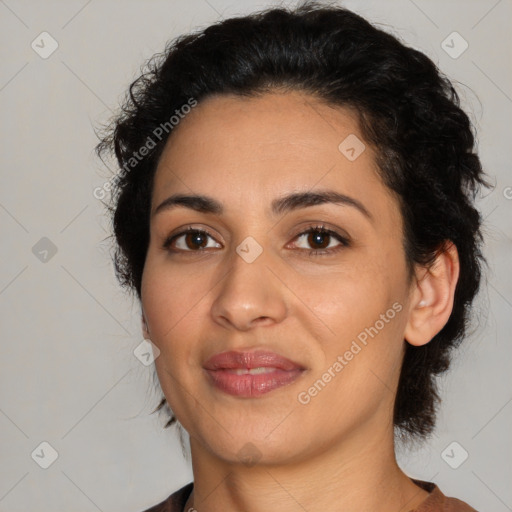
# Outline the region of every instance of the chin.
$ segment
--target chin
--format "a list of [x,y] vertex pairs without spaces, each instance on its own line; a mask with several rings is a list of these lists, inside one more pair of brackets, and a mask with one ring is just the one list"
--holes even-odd
[[[206,432],[195,432],[191,438],[191,445],[195,443],[193,439],[201,439],[200,444],[203,448],[199,448],[201,452],[205,446],[208,452],[230,464],[241,464],[251,467],[258,464],[273,465],[291,462],[298,457],[299,440],[293,440],[290,436],[279,433],[269,434],[274,427],[264,429],[255,427],[247,428],[245,424],[231,429],[225,422],[223,427],[219,426],[215,429],[210,429]],[[311,443],[304,441],[306,445]]]

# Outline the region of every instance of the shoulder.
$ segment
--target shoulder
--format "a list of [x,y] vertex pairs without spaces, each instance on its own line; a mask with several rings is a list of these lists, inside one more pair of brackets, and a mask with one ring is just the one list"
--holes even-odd
[[186,502],[192,490],[193,486],[193,482],[190,482],[172,494],[162,502],[144,511],[145,512],[182,512]]
[[[434,483],[414,480],[416,484],[426,490],[430,493],[427,499],[417,508],[413,512],[478,512],[468,504],[458,499],[445,496],[438,487]],[[193,488],[193,482],[190,482],[169,496],[167,499],[143,512],[182,512],[185,504]]]
[[417,508],[413,511],[409,512],[477,512],[476,510],[466,503],[455,498],[448,497],[442,493],[440,489],[434,483],[414,480],[415,483],[430,493],[426,500]]

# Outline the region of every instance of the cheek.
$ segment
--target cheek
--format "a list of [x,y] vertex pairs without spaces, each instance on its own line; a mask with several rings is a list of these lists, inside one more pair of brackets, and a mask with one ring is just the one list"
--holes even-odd
[[156,342],[162,343],[169,338],[173,338],[175,333],[186,323],[189,328],[191,324],[190,318],[194,315],[195,310],[200,308],[200,300],[207,292],[207,287],[197,277],[189,276],[183,271],[179,271],[177,266],[156,263],[148,258],[143,272],[141,296],[142,303],[150,331]]
[[376,262],[366,258],[360,262],[352,261],[342,271],[334,272],[320,278],[297,284],[298,294],[308,298],[307,305],[312,312],[329,326],[336,336],[354,332],[352,327],[364,328],[371,320],[372,324],[393,302],[392,298],[398,293],[398,289],[387,277],[387,273],[382,270]]
[[172,410],[176,413],[183,409],[182,401],[186,402],[187,393],[183,390],[190,389],[191,383],[187,380],[192,373],[186,369],[191,366],[193,344],[189,341],[198,335],[194,331],[198,321],[193,315],[197,315],[198,299],[194,290],[183,278],[163,266],[153,265],[150,259],[143,272],[141,300],[148,323],[151,340],[161,352],[155,360],[155,369],[164,394]]
[[212,286],[204,275],[199,277],[197,271],[193,274],[183,267],[174,266],[166,262],[159,262],[149,256],[145,267],[142,282],[142,303],[148,323],[151,341],[160,349],[160,355],[154,362],[164,392],[168,386],[176,394],[175,379],[188,388],[191,384],[190,379],[196,370],[199,348],[197,341],[203,337],[201,329],[208,314],[206,308]]
[[[370,370],[389,379],[395,372],[396,362],[401,360],[403,345],[403,332],[406,320],[404,315],[407,290],[404,265],[401,261],[401,254],[393,249],[379,251],[353,262],[342,272],[333,273],[326,279],[309,283],[308,307],[321,322],[328,327],[322,341],[325,363],[329,367],[337,357],[352,349],[357,355],[348,354],[348,357],[359,362],[355,364],[349,363],[353,368],[349,373],[352,378],[367,377]],[[354,343],[360,346],[360,351]]]

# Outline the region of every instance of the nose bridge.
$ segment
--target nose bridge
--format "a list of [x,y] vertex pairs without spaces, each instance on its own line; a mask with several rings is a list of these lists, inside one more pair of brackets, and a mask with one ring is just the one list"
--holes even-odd
[[285,313],[285,299],[279,282],[268,268],[272,266],[273,259],[270,248],[263,246],[263,236],[259,237],[261,242],[257,241],[254,237],[249,236],[236,246],[227,262],[228,267],[220,285],[217,289],[217,294],[212,305],[212,314],[216,320],[224,319],[241,329],[247,329],[254,320],[264,317],[279,321]]

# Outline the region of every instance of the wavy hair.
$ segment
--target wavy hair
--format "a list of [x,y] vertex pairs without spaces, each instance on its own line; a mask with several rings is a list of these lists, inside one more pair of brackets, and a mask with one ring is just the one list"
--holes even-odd
[[[331,105],[353,108],[358,114],[361,131],[366,142],[375,148],[381,177],[385,185],[395,193],[404,222],[404,249],[410,273],[415,264],[431,265],[448,240],[459,250],[460,270],[452,312],[444,328],[425,346],[416,347],[407,343],[394,408],[394,430],[404,438],[425,438],[433,431],[439,398],[436,377],[449,368],[451,350],[464,339],[470,316],[471,304],[478,290],[484,258],[482,254],[481,216],[473,204],[481,186],[488,186],[475,148],[474,127],[460,105],[459,98],[452,84],[428,57],[347,9],[312,1],[291,8],[279,7],[221,21],[197,32],[179,36],[167,44],[164,51],[149,59],[142,73],[131,85],[120,111],[106,128],[96,148],[100,159],[106,153],[115,155],[120,171],[113,181],[109,207],[115,239],[115,271],[120,283],[141,297],[141,281],[149,239],[149,217],[153,177],[164,146],[172,130],[156,141],[150,152],[134,164],[133,157],[171,116],[192,98],[199,102],[212,94],[232,94],[249,97],[276,90],[306,92]],[[156,410],[166,406],[171,416],[165,427],[177,421],[163,397]]]

